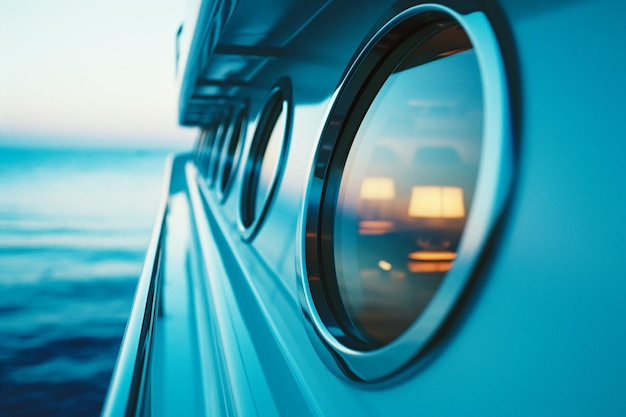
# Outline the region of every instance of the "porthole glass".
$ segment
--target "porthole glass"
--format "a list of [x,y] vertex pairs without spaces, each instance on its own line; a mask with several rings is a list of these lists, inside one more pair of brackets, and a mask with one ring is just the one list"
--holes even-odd
[[411,51],[389,76],[369,108],[356,134],[341,178],[334,218],[333,234],[336,283],[342,308],[346,311],[347,327],[360,339],[375,346],[390,342],[404,332],[415,320],[429,303],[448,270],[453,266],[458,246],[473,199],[481,146],[483,109],[480,75],[475,54],[463,32],[456,26],[439,33],[447,45],[431,61],[424,63],[423,48],[428,48],[428,43]]
[[193,154],[193,159],[197,167],[199,167],[202,154],[203,143],[205,139],[205,131],[202,129],[199,133],[194,145]]
[[202,132],[202,136],[200,141],[198,159],[198,168],[200,173],[202,177],[206,178],[211,158],[211,152],[214,142],[216,136],[216,132],[217,126],[213,124],[204,128]]
[[250,148],[245,170],[241,202],[241,224],[245,232],[245,237],[251,237],[259,221],[263,216],[268,207],[275,189],[288,143],[287,137],[289,132],[290,116],[289,102],[284,87],[280,88],[276,87],[271,93],[261,113]]
[[375,380],[400,370],[424,351],[461,296],[508,192],[511,165],[508,102],[502,61],[498,54],[498,44],[485,16],[480,11],[461,15],[443,6],[427,5],[410,8],[387,23],[359,54],[333,98],[312,165],[301,232],[304,242],[300,249],[303,310],[314,331],[313,341],[333,368],[339,364],[352,379]]
[[230,116],[225,116],[215,129],[214,137],[211,145],[208,151],[208,161],[206,171],[206,177],[207,183],[210,187],[214,184],[217,174],[217,170],[219,163],[219,157],[223,146],[230,122]]
[[241,155],[243,139],[245,132],[246,112],[244,107],[237,111],[227,135],[220,160],[220,165],[218,181],[218,191],[222,199],[226,196],[233,178]]
[[270,132],[267,141],[266,148],[263,154],[262,160],[258,169],[258,174],[255,197],[253,199],[254,212],[251,214],[254,216],[261,212],[270,192],[273,181],[278,171],[280,160],[282,147],[286,125],[286,102],[282,99],[277,105],[276,110],[278,114],[273,127]]

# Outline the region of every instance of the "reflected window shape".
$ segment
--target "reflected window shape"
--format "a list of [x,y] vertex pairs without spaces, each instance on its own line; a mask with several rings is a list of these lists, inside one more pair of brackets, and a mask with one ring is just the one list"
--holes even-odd
[[421,186],[415,186],[412,189],[408,213],[410,217],[439,218],[465,218],[465,210],[463,200],[463,189],[459,187]]
[[392,178],[386,177],[365,177],[361,185],[360,198],[366,200],[392,200],[395,196],[395,184]]
[[351,335],[355,345],[365,349],[380,347],[395,340],[413,324],[427,307],[450,269],[454,267],[457,249],[473,199],[481,148],[483,121],[483,106],[481,80],[476,56],[464,31],[457,25],[451,25],[403,52],[393,70],[387,74],[363,111],[362,120],[354,132],[351,146],[346,152],[333,213],[326,216],[332,219],[332,267],[326,267],[324,275],[333,283],[326,287],[339,323],[347,334]]
[[389,212],[393,204],[393,201],[396,195],[395,188],[395,183],[393,178],[387,177],[364,177],[360,190],[358,211],[359,215],[359,234],[378,235],[391,232],[394,226],[394,222],[389,220],[390,216]]
[[267,141],[266,148],[260,166],[260,171],[258,175],[258,183],[256,189],[255,205],[254,210],[255,215],[261,212],[269,195],[272,183],[277,174],[279,167],[286,127],[287,116],[286,115],[286,101],[280,102],[279,115],[275,122]]

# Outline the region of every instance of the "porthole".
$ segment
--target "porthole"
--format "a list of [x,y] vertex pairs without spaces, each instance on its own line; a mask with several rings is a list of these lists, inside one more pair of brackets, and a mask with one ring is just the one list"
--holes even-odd
[[217,171],[219,163],[219,158],[229,127],[231,119],[230,115],[224,116],[215,129],[214,138],[210,147],[208,150],[208,161],[206,171],[206,180],[208,186],[213,186],[217,175]]
[[199,168],[202,155],[202,152],[206,135],[205,131],[203,128],[199,133],[194,145],[193,152],[193,160],[197,168],[198,166]]
[[277,185],[286,153],[291,125],[291,114],[290,91],[287,81],[281,81],[271,92],[260,114],[245,164],[241,197],[240,202],[240,228],[245,239],[252,238],[268,209]]
[[199,173],[205,179],[207,174],[210,161],[211,151],[215,138],[217,126],[216,124],[211,124],[203,128],[199,142],[197,161],[196,161]]
[[246,107],[242,107],[236,110],[235,115],[226,136],[222,151],[218,170],[217,185],[217,189],[218,195],[221,200],[225,199],[230,189],[235,173],[237,169],[242,152],[247,120],[247,114]]
[[377,380],[395,373],[419,358],[449,315],[466,286],[478,258],[504,202],[510,180],[511,155],[506,80],[495,37],[482,11],[462,15],[444,6],[416,6],[395,17],[379,31],[359,55],[335,95],[317,149],[307,191],[307,203],[303,214],[300,255],[303,310],[312,324],[311,338],[334,368],[339,363],[344,373],[360,380]]

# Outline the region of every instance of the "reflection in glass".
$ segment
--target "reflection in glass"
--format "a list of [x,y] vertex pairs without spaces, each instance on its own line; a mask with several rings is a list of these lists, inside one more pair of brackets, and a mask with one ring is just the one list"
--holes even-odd
[[463,189],[459,187],[425,186],[413,186],[411,192],[411,196],[409,206],[408,215],[412,217],[435,218],[461,218],[465,217],[465,211],[463,201]]
[[254,217],[258,216],[261,212],[271,190],[272,183],[277,174],[279,168],[282,148],[285,135],[287,119],[286,114],[286,102],[282,101],[279,105],[280,113],[274,125],[268,140],[266,149],[263,155],[259,174],[254,207]]
[[225,152],[220,187],[221,192],[225,192],[231,179],[231,175],[236,169],[240,155],[240,152],[237,151],[241,149],[242,134],[242,130],[244,123],[245,111],[240,110],[232,127],[232,131],[227,138],[227,144],[225,147]]
[[212,185],[217,175],[217,171],[219,164],[219,159],[229,128],[230,118],[226,117],[219,125],[215,134],[214,140],[209,152],[209,164],[207,168],[207,173],[206,178],[209,185]]
[[244,183],[242,188],[241,213],[242,226],[254,233],[254,226],[261,219],[272,194],[280,169],[287,138],[288,110],[288,103],[282,91],[277,88],[272,93],[261,113],[251,145],[244,175]]
[[[341,307],[345,312],[344,330],[370,346],[381,346],[397,338],[415,321],[427,306],[453,263],[473,197],[481,148],[483,107],[480,75],[475,54],[463,31],[457,26],[432,38],[442,53],[433,56],[426,42],[408,54],[384,83],[368,109],[354,138],[342,175],[334,220],[334,248],[335,270]],[[425,57],[424,48],[431,54]]]
[[202,137],[200,141],[199,149],[198,164],[199,171],[202,176],[206,178],[208,172],[208,168],[210,164],[211,156],[211,152],[216,135],[216,126],[208,126],[203,130]]

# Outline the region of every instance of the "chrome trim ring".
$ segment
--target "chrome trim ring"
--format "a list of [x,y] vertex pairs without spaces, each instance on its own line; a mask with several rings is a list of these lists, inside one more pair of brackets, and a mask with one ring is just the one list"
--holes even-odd
[[[331,369],[349,378],[364,381],[379,381],[404,370],[410,364],[423,359],[435,336],[449,316],[465,288],[506,201],[512,178],[512,139],[508,90],[506,76],[496,37],[485,14],[479,11],[462,14],[445,6],[431,4],[412,7],[399,14],[381,28],[358,56],[332,98],[328,114],[311,167],[300,223],[299,240],[297,248],[300,300],[312,343]],[[380,347],[368,348],[359,344],[340,324],[324,286],[324,270],[329,268],[321,264],[322,253],[333,243],[333,235],[322,227],[324,213],[334,213],[334,208],[325,207],[328,201],[327,195],[337,191],[342,174],[333,168],[333,158],[338,155],[346,155],[352,144],[353,136],[346,132],[355,132],[365,112],[362,107],[370,104],[384,80],[376,80],[377,67],[388,66],[386,53],[396,47],[398,35],[418,32],[432,22],[430,15],[444,16],[455,21],[465,31],[471,42],[478,61],[483,95],[483,138],[474,198],[462,238],[459,244],[455,265],[447,274],[427,307],[406,331],[394,340]]]

